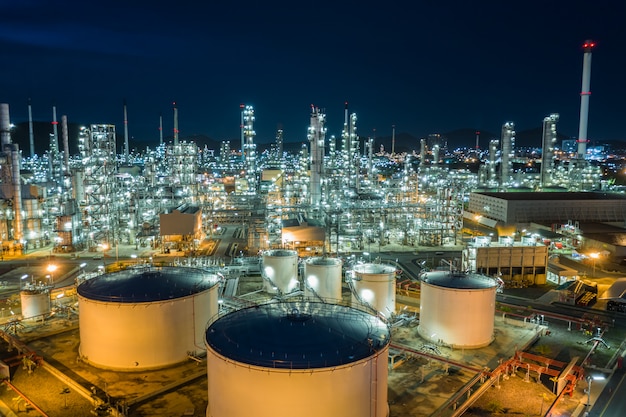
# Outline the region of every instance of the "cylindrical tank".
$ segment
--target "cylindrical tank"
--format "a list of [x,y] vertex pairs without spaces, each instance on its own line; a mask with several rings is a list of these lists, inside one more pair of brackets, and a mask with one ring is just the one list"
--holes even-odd
[[292,291],[298,287],[299,283],[297,277],[297,269],[298,255],[296,251],[292,250],[286,250],[278,249],[276,250],[269,250],[264,252],[262,258],[262,276],[264,280],[264,288],[269,293],[280,293],[284,294]]
[[51,313],[51,307],[50,292],[46,286],[37,286],[29,284],[20,291],[21,308],[22,316],[25,319],[33,318],[45,315]]
[[492,278],[478,274],[470,274],[445,271],[433,271],[423,275],[421,279],[420,314],[420,322],[417,330],[423,338],[436,343],[442,343],[454,348],[480,348],[488,345],[493,341],[494,333],[494,320],[497,283]]
[[204,333],[207,321],[218,313],[218,277],[199,269],[178,267],[131,269],[104,275],[83,282],[78,287],[80,342],[79,355],[86,361],[97,367],[120,370],[131,370],[159,368],[184,361],[189,353],[204,352]]
[[396,296],[395,292],[396,282],[396,268],[390,265],[369,263],[357,265],[353,268],[354,276],[352,280],[353,289],[352,304],[359,303],[368,305],[387,318],[395,313],[396,303]]
[[337,258],[316,257],[305,260],[304,277],[305,296],[310,297],[318,297],[324,300],[331,301],[340,301],[342,298],[342,261]]
[[387,400],[387,367],[390,332],[388,326],[379,317],[342,305],[311,302],[286,302],[262,305],[235,311],[210,324],[206,331],[208,396],[207,417],[265,417],[288,416],[308,417],[331,416],[353,417],[376,416],[385,417],[389,415]]

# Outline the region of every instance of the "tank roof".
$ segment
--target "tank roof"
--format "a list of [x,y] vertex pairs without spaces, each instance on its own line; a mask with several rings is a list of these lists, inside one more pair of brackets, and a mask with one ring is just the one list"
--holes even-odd
[[80,296],[93,300],[109,302],[132,303],[158,301],[180,298],[202,292],[217,284],[217,276],[196,268],[174,267],[152,267],[139,269],[129,269],[102,275],[83,282],[78,286],[77,291]]
[[206,342],[214,351],[233,360],[250,365],[275,368],[298,369],[308,369],[332,367],[351,363],[368,357],[387,346],[390,340],[390,332],[387,324],[377,317],[356,309],[340,305],[300,301],[265,304],[236,311],[222,317],[210,325],[206,332]]
[[387,274],[395,272],[396,268],[391,265],[372,263],[366,263],[364,264],[359,264],[354,266],[354,271],[358,273],[375,274]]
[[297,252],[293,250],[281,249],[271,249],[273,250],[268,250],[263,253],[264,256],[285,257],[293,256],[297,256]]
[[422,281],[432,285],[449,288],[464,289],[486,289],[498,286],[495,280],[487,276],[479,274],[458,272],[442,271],[430,271],[425,273],[421,277]]
[[327,266],[333,266],[342,264],[342,263],[341,259],[336,258],[324,257],[312,257],[314,258],[309,258],[305,260],[305,263],[310,265]]

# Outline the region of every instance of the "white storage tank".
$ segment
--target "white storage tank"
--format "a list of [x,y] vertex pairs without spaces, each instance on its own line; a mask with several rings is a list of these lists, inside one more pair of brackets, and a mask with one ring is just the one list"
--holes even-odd
[[266,417],[287,416],[310,417],[330,416],[353,417],[375,416],[384,417],[389,415],[387,400],[387,367],[390,332],[386,323],[376,316],[342,305],[299,301],[268,304],[242,309],[221,317],[209,325],[206,332],[208,401],[206,417]]
[[318,297],[325,301],[336,302],[342,300],[342,262],[339,258],[317,257],[309,258],[305,261],[304,272],[304,278],[305,296],[317,298]]
[[420,317],[418,332],[423,338],[436,343],[441,343],[454,348],[479,348],[489,345],[494,339],[494,320],[497,283],[494,279],[480,274],[471,274],[443,271],[434,271],[423,274],[421,278]]
[[20,291],[21,309],[23,319],[37,318],[49,314],[51,311],[51,302],[49,288],[45,286],[28,284]]
[[80,344],[79,353],[82,359],[97,367],[120,370],[154,369],[181,362],[187,359],[188,354],[204,353],[204,333],[207,321],[218,313],[218,276],[199,269],[178,267],[130,269],[99,276],[81,283],[78,288]]
[[352,304],[359,303],[368,305],[387,318],[395,313],[396,303],[396,268],[390,265],[369,263],[354,266],[352,283],[353,287]]
[[264,252],[262,258],[262,269],[261,273],[264,280],[264,287],[267,292],[273,294],[277,293],[284,294],[291,292],[299,287],[297,271],[298,263],[298,255],[296,251],[290,250],[277,249],[275,250],[269,250]]

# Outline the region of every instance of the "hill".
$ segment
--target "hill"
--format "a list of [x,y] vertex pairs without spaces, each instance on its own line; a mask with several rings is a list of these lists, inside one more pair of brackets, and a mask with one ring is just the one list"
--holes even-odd
[[[449,149],[464,147],[473,148],[476,143],[476,129],[470,128],[463,128],[441,133],[447,139]],[[51,122],[33,122],[35,152],[40,155],[49,149],[50,137],[53,131]],[[420,147],[420,139],[428,135],[418,137],[405,132],[395,134],[395,153],[419,151]],[[541,147],[542,128],[539,127],[516,132],[516,147]],[[28,122],[17,123],[12,132],[12,141],[18,144],[24,155],[28,156],[30,152]],[[221,142],[203,134],[194,134],[179,138],[182,141],[194,141],[201,148],[207,147],[214,150],[219,150]],[[70,151],[73,155],[78,153],[78,137],[81,125],[69,122],[68,127],[68,132]],[[374,138],[374,152],[379,152],[383,147],[386,152],[391,152],[392,146],[392,136],[387,136]],[[479,148],[486,149],[490,140],[500,138],[500,134],[485,131],[481,131],[479,137]],[[625,153],[626,143],[622,141],[603,141],[596,143],[592,141],[592,145],[599,144],[607,145],[616,152]],[[304,142],[286,142],[282,145],[285,151],[293,153],[299,152]],[[148,146],[153,148],[158,144],[135,141],[131,139],[129,144],[131,149],[143,150]],[[117,148],[120,154],[123,150],[123,133],[117,131]],[[271,143],[257,143],[258,153],[270,148]],[[61,124],[58,125],[59,149],[63,150]],[[234,150],[239,148],[239,138],[231,140],[231,146]],[[566,135],[558,133],[559,146],[562,140],[570,138]],[[163,137],[166,143],[172,141],[173,136]],[[363,152],[363,144],[367,137],[361,137],[361,151]]]

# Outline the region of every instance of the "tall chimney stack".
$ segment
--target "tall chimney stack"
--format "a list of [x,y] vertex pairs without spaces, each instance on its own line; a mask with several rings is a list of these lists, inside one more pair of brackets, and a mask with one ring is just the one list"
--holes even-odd
[[583,43],[583,49],[584,53],[583,60],[582,87],[581,91],[580,120],[578,137],[577,142],[577,159],[584,160],[586,153],[586,147],[588,142],[587,133],[589,107],[590,91],[591,64],[592,50],[595,46],[595,42],[588,40]]

